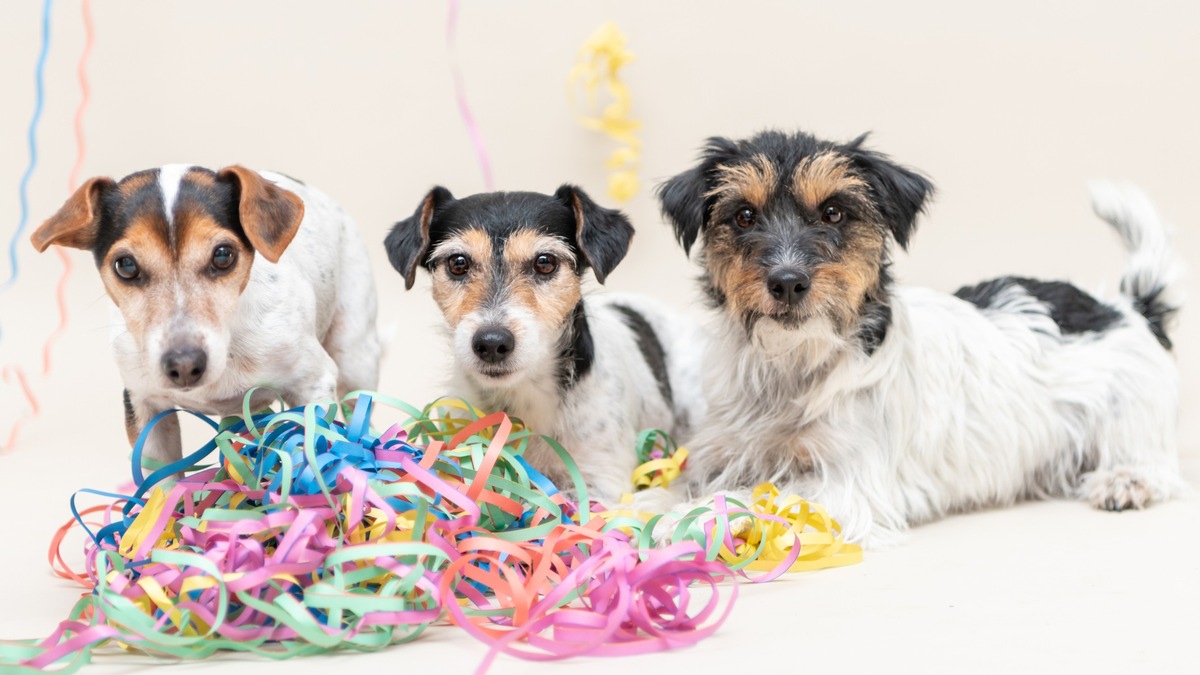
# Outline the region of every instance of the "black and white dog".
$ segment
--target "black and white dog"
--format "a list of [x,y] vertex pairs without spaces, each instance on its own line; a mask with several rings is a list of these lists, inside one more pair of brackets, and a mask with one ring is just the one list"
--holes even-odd
[[[631,478],[637,463],[635,440],[640,430],[655,427],[677,436],[687,434],[703,411],[699,370],[705,340],[696,322],[644,297],[622,294],[583,296],[582,280],[589,266],[601,283],[625,256],[635,231],[621,212],[599,206],[580,189],[565,184],[553,195],[524,192],[481,193],[456,200],[446,188],[434,188],[421,202],[412,216],[396,224],[384,242],[391,262],[411,289],[418,267],[426,267],[433,279],[432,293],[445,318],[455,362],[454,393],[489,412],[503,410],[521,419],[530,429],[558,440],[573,455],[594,495],[611,505],[632,488]],[[545,443],[533,442],[525,456],[561,488],[571,485],[559,459]],[[657,497],[643,493],[637,503],[643,506]],[[660,501],[671,496],[659,490]]]
[[927,179],[862,146],[863,138],[847,143],[825,142],[807,134],[769,131],[741,141],[713,137],[703,149],[698,165],[660,186],[661,206],[686,251],[701,240],[702,286],[721,316],[707,359],[708,420],[690,440],[692,490],[701,494],[744,489],[766,480],[822,504],[843,523],[848,539],[883,544],[911,526],[955,512],[1031,498],[1073,496],[1110,511],[1142,507],[1181,488],[1175,441],[1179,383],[1165,324],[1176,308],[1167,299],[1173,270],[1167,231],[1142,193],[1101,184],[1092,189],[1095,209],[1119,234],[1133,256],[1117,297],[1100,300],[1067,283],[1008,277],[962,289],[954,295],[894,286],[888,271],[892,241],[905,248],[933,186]]

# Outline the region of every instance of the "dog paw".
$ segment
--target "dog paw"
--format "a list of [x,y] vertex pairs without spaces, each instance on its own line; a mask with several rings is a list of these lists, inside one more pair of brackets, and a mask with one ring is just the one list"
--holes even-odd
[[1129,509],[1142,509],[1153,499],[1153,493],[1145,480],[1139,477],[1136,472],[1126,469],[1099,470],[1086,475],[1081,489],[1084,497],[1096,508],[1112,512],[1117,512]]
[[631,507],[636,511],[652,515],[668,513],[680,502],[680,498],[665,488],[659,487],[652,487],[633,493]]

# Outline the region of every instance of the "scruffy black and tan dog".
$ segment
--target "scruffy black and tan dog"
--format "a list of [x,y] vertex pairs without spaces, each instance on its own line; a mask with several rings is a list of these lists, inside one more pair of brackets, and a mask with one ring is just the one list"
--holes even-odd
[[[572,454],[594,494],[611,503],[630,490],[632,472],[636,465],[635,439],[640,429],[657,428],[681,436],[703,412],[699,371],[704,339],[695,322],[641,296],[615,294],[585,297],[581,281],[589,267],[602,283],[624,257],[635,232],[621,212],[597,206],[581,189],[565,184],[553,195],[525,192],[484,193],[456,199],[443,187],[432,189],[410,217],[396,224],[384,242],[391,262],[411,289],[419,266],[432,274],[434,299],[444,314],[456,367],[453,392],[490,412],[502,410],[518,417],[533,430],[556,439]],[[571,485],[559,459],[545,443],[534,442],[525,456],[560,487]],[[638,504],[654,498],[644,494]]]
[[852,540],[883,543],[915,524],[954,512],[1031,497],[1075,496],[1114,512],[1168,498],[1180,485],[1176,455],[1177,376],[1164,323],[1175,308],[1166,299],[1173,273],[1167,231],[1143,194],[1102,184],[1092,190],[1096,212],[1117,230],[1132,256],[1118,296],[1101,300],[1067,283],[1008,277],[962,289],[955,295],[894,286],[888,271],[892,242],[905,248],[933,186],[926,178],[863,146],[863,137],[845,144],[771,131],[743,140],[709,139],[696,166],[660,186],[661,205],[686,251],[702,241],[703,287],[721,317],[706,362],[708,418],[691,441],[693,493],[742,489],[767,480],[827,506]]

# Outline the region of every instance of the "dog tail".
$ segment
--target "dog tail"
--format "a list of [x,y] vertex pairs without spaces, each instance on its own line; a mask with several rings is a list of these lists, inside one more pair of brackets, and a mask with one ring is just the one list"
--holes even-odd
[[1145,318],[1151,331],[1166,350],[1172,346],[1167,333],[1168,324],[1179,308],[1180,302],[1177,280],[1179,268],[1171,250],[1171,230],[1159,217],[1148,196],[1137,187],[1127,184],[1122,185],[1103,181],[1094,181],[1089,185],[1094,212],[1117,231],[1130,254],[1130,262],[1120,282],[1121,293],[1129,298],[1135,310]]

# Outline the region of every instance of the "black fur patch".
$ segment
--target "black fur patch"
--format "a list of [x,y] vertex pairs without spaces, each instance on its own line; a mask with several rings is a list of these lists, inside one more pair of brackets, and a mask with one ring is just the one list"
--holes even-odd
[[563,333],[563,343],[559,355],[559,386],[562,391],[568,391],[585,375],[589,372],[593,364],[595,355],[593,339],[588,324],[585,310],[582,301],[573,310],[570,320],[570,327]]
[[123,402],[126,428],[131,434],[141,430],[136,430],[136,415],[133,407],[128,389],[123,389]]
[[890,307],[892,280],[889,262],[884,262],[880,268],[878,278],[874,288],[868,292],[859,311],[858,326],[855,336],[866,355],[871,356],[881,346],[889,331],[893,315]]
[[581,188],[565,183],[556,191],[554,198],[571,209],[576,216],[575,244],[586,262],[592,266],[597,279],[601,284],[627,254],[635,230],[626,216],[618,210],[600,207]]
[[1063,334],[1076,334],[1088,332],[1103,332],[1120,322],[1121,314],[1114,308],[1101,302],[1072,284],[1056,281],[1042,281],[1029,278],[1008,276],[986,281],[973,286],[962,288],[955,292],[956,296],[981,308],[991,307],[999,295],[1008,288],[1018,286],[1048,307],[1050,316]]
[[653,328],[640,313],[631,308],[621,305],[613,305],[613,308],[623,315],[627,324],[634,333],[642,356],[657,380],[660,392],[670,407],[674,408],[673,394],[666,362],[666,355],[661,343]]
[[[215,172],[201,167],[191,167],[180,182],[174,205],[176,212],[192,209],[197,209],[208,215],[215,224],[236,234],[244,245],[251,246],[241,226],[240,215],[240,202],[237,193],[231,185],[226,182],[215,180],[210,184],[188,179],[189,174],[206,174],[211,178],[216,178]],[[178,218],[174,218],[173,222],[178,222]]]
[[1169,318],[1177,309],[1161,299],[1164,289],[1160,286],[1147,293],[1142,293],[1134,296],[1132,301],[1135,309],[1146,319],[1148,326],[1152,333],[1165,349],[1171,350],[1173,345],[1166,333],[1166,323]]
[[860,322],[856,337],[865,353],[869,356],[873,354],[883,342],[888,333],[892,319],[892,311],[890,305],[882,301],[876,300],[868,300],[864,305],[860,315]]
[[[122,179],[121,185],[132,179],[141,178],[149,174],[149,180],[138,189],[127,196],[117,189],[104,190],[99,201],[99,225],[96,238],[92,246],[92,251],[97,268],[102,264],[112,246],[122,237],[133,219],[139,215],[144,217],[164,212],[162,194],[158,184],[159,169],[151,169],[131,174]],[[162,224],[166,226],[165,219]]]

